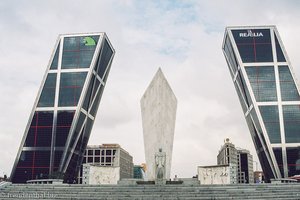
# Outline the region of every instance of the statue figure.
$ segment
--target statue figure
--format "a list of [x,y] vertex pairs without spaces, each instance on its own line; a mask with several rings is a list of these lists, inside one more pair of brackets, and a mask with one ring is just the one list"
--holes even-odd
[[158,151],[155,155],[156,172],[156,179],[161,180],[165,179],[166,174],[165,173],[166,156],[166,153],[164,152],[162,152],[162,148],[159,148],[159,153]]

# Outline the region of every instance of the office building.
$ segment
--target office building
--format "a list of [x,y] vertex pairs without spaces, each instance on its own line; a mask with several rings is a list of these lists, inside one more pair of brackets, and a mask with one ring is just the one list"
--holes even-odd
[[254,183],[254,179],[253,162],[253,157],[248,150],[239,148],[237,148],[237,159],[238,163],[237,168],[238,173],[237,178],[238,178],[237,182],[240,183]]
[[105,33],[90,33],[86,34],[72,34],[60,35],[57,40],[55,47],[49,62],[24,133],[11,174],[11,181],[14,183],[24,183],[28,180],[36,179],[61,178],[66,182],[72,183],[75,181],[82,162],[84,152],[89,139],[100,101],[110,69],[114,54],[114,50],[109,41]]
[[165,171],[163,175],[163,179],[170,179],[171,166],[173,145],[174,134],[176,114],[177,104],[177,100],[170,86],[160,68],[159,69],[148,87],[145,92],[141,100],[141,106],[143,129],[144,142],[145,152],[145,156],[147,168],[146,175],[149,180],[156,180],[156,162],[155,157],[161,148],[163,154],[165,154],[164,164],[165,166]]
[[[108,180],[113,176],[118,180],[129,178],[133,178],[133,157],[125,150],[121,146],[117,144],[103,144],[101,145],[88,145],[85,151],[83,162],[84,168],[82,165],[80,172],[78,176],[78,183],[84,183],[83,178],[86,182],[90,181],[89,176],[91,170],[90,166],[96,166],[92,170],[95,169],[95,173],[101,173],[106,174]],[[118,173],[118,175],[112,175],[112,173]],[[86,169],[84,174],[83,168]]]
[[219,151],[217,158],[217,164],[220,165],[230,165],[232,174],[230,183],[252,183],[254,182],[253,175],[253,158],[249,151],[245,149],[237,148],[234,144],[230,142],[229,138],[224,139],[224,144]]
[[282,41],[275,26],[255,26],[251,27],[230,27],[226,28],[223,44],[223,50],[229,69],[236,90],[251,134],[266,181],[273,179],[285,178],[300,174],[300,128],[299,124],[300,120],[300,103],[299,90],[292,67]]

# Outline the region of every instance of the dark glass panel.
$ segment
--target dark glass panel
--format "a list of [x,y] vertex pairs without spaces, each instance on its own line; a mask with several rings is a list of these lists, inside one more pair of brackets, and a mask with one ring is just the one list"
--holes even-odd
[[286,148],[287,152],[287,158],[288,172],[288,176],[290,177],[295,175],[299,175],[300,173],[300,147],[288,147]]
[[[246,118],[247,123],[252,136],[252,139],[254,143],[255,147],[260,163],[265,175],[267,182],[271,181],[270,180],[270,178],[274,178],[274,175],[271,169],[271,166],[267,159],[266,154],[269,154],[268,150],[263,148],[263,145],[260,139],[259,138],[258,134],[261,134],[261,130],[259,124],[257,124],[258,130],[255,128],[254,123],[251,118],[249,114]],[[257,119],[254,109],[250,112],[254,119],[255,123],[257,123]]]
[[54,156],[54,166],[53,164],[54,171],[57,171],[59,167],[61,160],[63,152],[64,151],[60,151],[56,150]]
[[284,123],[285,137],[286,143],[299,143],[300,141],[300,105],[283,105],[283,117]]
[[90,66],[98,40],[99,40],[99,36],[79,36],[75,37],[65,37],[64,39],[64,43],[62,59],[62,69],[84,68],[88,68]]
[[243,62],[247,63],[252,62],[273,62],[272,46],[271,42],[270,31],[269,29],[250,29],[248,30],[232,30],[233,35]]
[[104,45],[102,49],[102,53],[99,55],[102,57],[99,57],[95,71],[97,71],[97,74],[103,79],[104,72],[105,72],[108,66],[108,64],[113,54],[113,51],[109,45],[109,44],[106,39],[104,42]]
[[[237,60],[234,53],[231,42],[229,39],[228,35],[225,40],[225,44],[224,47],[225,53],[228,59],[230,65],[229,65],[232,69],[235,74],[238,69],[238,65]],[[232,74],[233,77],[234,74]],[[231,73],[231,70],[230,71]]]
[[53,116],[53,112],[40,111],[35,113],[28,132],[27,137],[25,141],[24,147],[49,147],[51,146],[52,134]]
[[83,142],[83,137],[85,136],[83,136],[85,132],[85,128],[86,126],[85,124],[81,132],[80,131],[80,135],[75,147],[75,152],[79,154],[81,153],[82,148],[83,144],[82,146]]
[[248,161],[248,157],[247,153],[240,153],[240,167],[241,165],[240,169],[242,173],[243,172],[245,175],[245,183],[249,183],[249,174],[248,165],[249,167]]
[[42,168],[49,168],[50,162],[50,151],[35,151],[35,167]]
[[78,137],[78,133],[79,134],[83,124],[86,117],[86,115],[82,113],[81,112],[75,129],[74,134],[71,139],[70,145],[69,148],[72,148],[77,137]]
[[260,111],[262,116],[265,127],[271,143],[281,143],[280,129],[279,118],[278,106],[259,106]]
[[247,106],[244,99],[242,98],[242,94],[240,90],[237,85],[237,82],[235,82],[234,85],[236,89],[240,103],[242,107],[244,115],[247,111]]
[[90,163],[93,163],[93,157],[88,157],[88,161],[86,162]]
[[40,107],[53,107],[54,105],[55,94],[56,84],[56,73],[49,73],[46,79],[41,95],[37,106]]
[[258,67],[247,67],[245,68],[254,94],[256,99],[258,102],[269,101],[277,101],[277,97],[276,88],[275,78],[274,67],[272,66],[260,66]]
[[280,45],[277,38],[276,33],[275,36],[275,42],[276,46],[277,58],[277,62],[286,62],[282,49],[280,46]]
[[245,107],[243,108],[245,113],[248,107],[249,108],[252,103],[248,90],[243,77],[241,72],[239,70],[236,80],[236,82],[239,84],[241,92],[240,90],[239,93],[241,93],[237,95],[241,95],[240,98],[240,99],[244,98],[244,101],[246,105],[244,105]]
[[48,179],[49,177],[49,167],[47,168],[36,168],[33,175],[33,179]]
[[95,155],[100,155],[100,150],[95,150]]
[[57,69],[58,65],[58,58],[59,54],[60,44],[58,44],[57,49],[56,49],[54,57],[51,64],[50,69]]
[[106,157],[106,163],[110,163],[111,161],[111,157]]
[[31,151],[22,151],[19,159],[18,166],[16,167],[27,167],[31,168],[32,167],[33,159],[33,153],[35,152]]
[[299,94],[292,76],[290,70],[288,66],[279,66],[278,71],[279,69],[279,78],[280,82],[281,96],[283,101],[299,101],[300,99]]
[[87,73],[85,72],[79,72],[75,73],[73,72],[71,73],[62,73],[61,76],[60,88],[59,99],[59,106],[77,106],[82,90],[85,80]]
[[95,163],[100,163],[100,157],[95,157],[95,159],[94,157],[95,161],[94,159]]
[[282,152],[282,148],[273,148],[273,150],[277,163],[281,173],[281,176],[284,177],[283,166]]
[[83,106],[83,110],[84,108],[87,112],[90,105],[91,97],[93,89],[94,84],[95,76],[93,75],[89,83],[88,89],[86,94],[85,97],[83,104],[82,108]]
[[18,163],[14,179],[17,180],[14,182],[26,182],[26,180],[35,179],[48,178],[50,161],[50,151],[23,151],[20,156],[19,163]]
[[[263,144],[265,148],[267,146],[265,137],[264,137],[261,126],[260,125],[257,115],[257,112],[256,114],[255,109],[252,109],[250,113],[251,117],[252,115],[253,123],[254,123],[256,128],[255,129],[256,135],[258,135],[259,134],[261,138],[261,141],[258,137],[259,140],[259,143]],[[266,151],[268,155],[270,155],[268,149],[266,149],[264,150],[262,145],[261,150],[262,150]]]
[[57,123],[56,134],[56,141],[55,146],[57,147],[61,146],[65,146],[65,144],[69,134],[69,131],[71,127],[75,111],[58,111]]
[[63,180],[67,183],[71,184],[76,183],[77,179],[77,176],[80,169],[80,166],[82,162],[77,154],[72,154],[72,156],[66,171],[64,178],[66,180]]
[[32,179],[32,169],[30,168],[19,168],[17,167],[14,174],[12,178],[12,182],[15,183],[26,183],[26,181]]
[[95,81],[95,84],[92,92],[91,101],[95,98],[96,93],[100,84],[100,82],[97,78]]
[[31,126],[29,129],[29,131],[28,131],[24,146],[25,147],[33,147],[35,144],[35,136],[36,130],[35,126]]
[[[80,135],[84,132],[84,128],[80,133],[81,127],[83,126],[84,121],[86,117],[86,115],[82,113],[80,113],[79,119],[78,119],[76,127],[73,135],[70,140],[70,143],[68,147],[65,147],[69,149],[66,154],[66,159],[68,159],[71,155],[70,149],[71,150],[73,148],[74,144],[76,145],[75,148],[75,150],[79,148],[79,146],[82,136],[79,136],[79,133]],[[75,144],[77,137],[80,137],[77,143]],[[63,163],[64,166],[67,163]]]
[[37,128],[37,129],[36,145],[34,146],[39,147],[49,147],[51,146],[52,136],[52,127],[40,127],[42,128]]
[[96,98],[92,106],[90,113],[92,116],[95,116],[97,112],[98,108],[101,98],[104,88],[104,87],[103,85],[99,86],[101,87],[99,91],[96,96]]
[[262,169],[263,170],[266,181],[266,182],[270,182],[270,178],[271,179],[275,178],[275,176],[272,171],[272,169],[270,163],[269,163],[267,158],[266,153],[265,151],[262,151],[258,153],[258,156]]
[[93,124],[94,121],[89,118],[87,118],[87,120],[85,128],[84,135],[81,136],[83,136],[82,139],[82,143],[80,148],[80,152],[84,153],[83,152],[85,151],[90,135]]

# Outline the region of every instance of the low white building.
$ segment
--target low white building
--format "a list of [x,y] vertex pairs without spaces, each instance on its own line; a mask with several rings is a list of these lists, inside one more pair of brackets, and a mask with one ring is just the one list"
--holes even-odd
[[197,172],[198,170],[198,179],[200,182],[200,184],[230,184],[235,183],[236,178],[235,175],[236,175],[235,171],[235,167],[228,165],[214,165],[212,166],[199,166]]
[[[107,184],[117,184],[114,178],[118,178],[118,180],[124,179],[133,178],[133,159],[131,155],[117,144],[104,144],[100,145],[88,145],[86,149],[83,161],[83,164],[80,171],[78,175],[78,184],[98,184],[102,183]],[[110,181],[106,180],[109,174],[112,176]],[[101,179],[99,176],[106,176]],[[97,180],[93,180],[98,176]],[[117,173],[117,175],[114,174]]]
[[91,164],[83,164],[83,169],[82,184],[117,184],[120,179],[120,167],[108,166],[102,166]]

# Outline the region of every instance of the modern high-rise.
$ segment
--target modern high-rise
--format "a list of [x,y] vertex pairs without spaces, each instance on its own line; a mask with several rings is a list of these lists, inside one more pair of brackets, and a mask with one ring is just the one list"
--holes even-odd
[[220,165],[229,165],[231,170],[230,170],[232,174],[230,178],[231,179],[230,183],[253,183],[253,158],[249,151],[248,150],[237,147],[232,143],[230,142],[229,138],[225,138],[224,144],[219,151],[217,158],[217,164]]
[[[174,134],[177,104],[177,100],[170,86],[160,68],[159,69],[148,87],[145,92],[141,100],[141,106],[143,129],[144,142],[145,152],[145,156],[147,168],[146,173],[148,180],[155,180],[156,178],[158,165],[164,165],[163,167],[165,171],[163,175],[163,179],[170,179],[172,156]],[[159,158],[156,156],[160,149],[165,156],[160,163]]]
[[236,90],[256,149],[260,163],[267,181],[273,178],[286,178],[300,173],[300,104],[299,89],[288,57],[278,32],[275,26],[247,26],[243,27],[227,27],[225,31],[224,39],[222,47],[229,69]]
[[11,174],[11,181],[14,183],[24,183],[28,180],[36,179],[55,178],[63,178],[65,182],[73,182],[76,178],[82,162],[83,156],[91,131],[110,69],[115,52],[108,39],[105,33],[89,33],[85,34],[72,34],[60,35],[58,38],[43,79],[24,133]]

